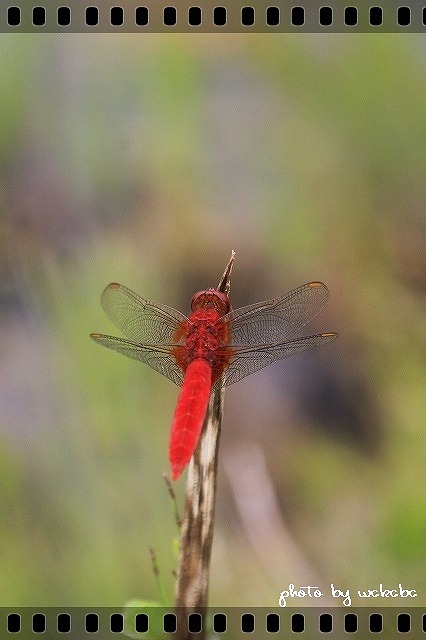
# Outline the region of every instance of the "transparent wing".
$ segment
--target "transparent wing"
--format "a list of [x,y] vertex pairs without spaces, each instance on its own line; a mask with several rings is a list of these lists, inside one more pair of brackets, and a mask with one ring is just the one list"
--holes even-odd
[[[120,353],[130,358],[143,362],[179,386],[183,384],[183,373],[171,354],[171,350],[177,348],[174,346],[154,346],[137,344],[128,340],[120,338],[96,333],[92,333],[90,336],[95,342]],[[183,349],[185,347],[176,347]]]
[[230,324],[232,336],[232,347],[245,347],[270,344],[275,345],[291,337],[319,314],[326,305],[329,297],[327,286],[320,282],[310,282],[295,289],[284,296],[270,300],[253,304],[230,312],[223,318]]
[[187,318],[180,312],[170,307],[152,302],[143,298],[123,285],[116,283],[110,283],[102,293],[101,300],[102,306],[110,319],[124,334],[127,338],[143,345],[151,345],[170,344],[174,342],[173,335],[179,324],[187,322]]
[[257,345],[254,347],[223,347],[223,349],[233,351],[232,359],[227,369],[225,369],[222,379],[217,382],[215,386],[217,387],[230,385],[275,362],[284,358],[301,353],[314,347],[323,345],[336,339],[338,334],[334,333],[324,333],[321,334],[298,338],[283,342],[271,345]]

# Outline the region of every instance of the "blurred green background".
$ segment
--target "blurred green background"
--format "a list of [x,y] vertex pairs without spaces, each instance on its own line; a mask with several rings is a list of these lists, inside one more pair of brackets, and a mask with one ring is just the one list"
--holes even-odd
[[[1,193],[0,220],[0,601],[3,606],[117,606],[134,597],[158,598],[148,550],[155,547],[165,591],[173,602],[176,525],[161,473],[167,469],[167,444],[178,388],[147,367],[99,347],[88,339],[91,331],[120,335],[101,310],[100,293],[111,280],[121,282],[144,296],[187,312],[192,292],[217,284],[233,248],[237,253],[231,291],[234,308],[281,294],[307,281],[322,280],[329,286],[332,301],[305,333],[337,330],[341,337],[334,344],[272,366],[226,390],[210,593],[211,605],[277,606],[279,593],[291,584],[358,590],[402,587],[419,591],[416,600],[353,600],[353,604],[409,606],[426,604],[425,341],[425,204],[426,188],[425,49],[422,35],[93,35],[3,35],[0,44]],[[183,479],[176,484],[180,504],[184,487]]]

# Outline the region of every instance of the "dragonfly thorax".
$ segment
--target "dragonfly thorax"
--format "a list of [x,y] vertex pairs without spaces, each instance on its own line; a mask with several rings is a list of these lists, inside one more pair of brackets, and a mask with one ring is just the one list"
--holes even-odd
[[229,342],[230,332],[227,326],[222,320],[215,308],[203,308],[192,313],[190,317],[190,323],[189,330],[185,339],[185,345],[187,357],[187,365],[194,359],[201,358],[207,361],[212,368],[213,379],[217,377],[219,371],[226,362],[229,353],[223,351],[222,347],[226,346]]

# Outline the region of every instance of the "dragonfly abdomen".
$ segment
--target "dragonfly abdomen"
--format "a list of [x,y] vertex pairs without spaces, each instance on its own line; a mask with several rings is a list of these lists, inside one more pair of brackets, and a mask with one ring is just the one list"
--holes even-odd
[[195,451],[202,428],[207,409],[212,383],[211,367],[205,359],[201,358],[192,360],[187,368],[183,385],[179,395],[172,423],[169,447],[169,456],[172,472],[172,480],[177,479]]

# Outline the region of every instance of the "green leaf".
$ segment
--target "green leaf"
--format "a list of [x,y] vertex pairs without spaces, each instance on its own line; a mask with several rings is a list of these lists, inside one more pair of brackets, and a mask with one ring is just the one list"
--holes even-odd
[[143,634],[143,638],[147,640],[164,640],[163,621],[163,615],[167,612],[163,605],[158,602],[154,601],[139,599],[134,599],[127,602],[123,610],[124,620],[124,634],[129,637],[141,639],[142,634],[136,631],[135,620],[137,614],[141,613],[149,615],[149,624],[148,631]]

